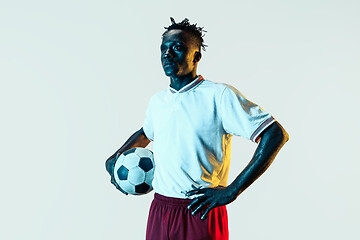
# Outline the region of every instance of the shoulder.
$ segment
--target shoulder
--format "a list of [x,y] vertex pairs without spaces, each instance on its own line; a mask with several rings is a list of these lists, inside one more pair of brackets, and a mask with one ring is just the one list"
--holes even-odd
[[207,93],[211,92],[215,95],[221,98],[223,97],[223,95],[242,95],[238,89],[233,86],[229,84],[225,83],[214,82],[209,80],[204,80],[202,84],[202,89],[204,89]]
[[228,86],[227,84],[223,83],[216,82],[205,79],[201,82],[200,89],[205,91],[209,93],[211,92],[215,94],[221,94]]

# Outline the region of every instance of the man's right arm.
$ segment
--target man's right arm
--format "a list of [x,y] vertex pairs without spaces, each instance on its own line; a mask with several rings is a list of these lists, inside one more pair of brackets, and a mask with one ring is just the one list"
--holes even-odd
[[130,136],[130,138],[111,156],[106,160],[105,165],[106,169],[110,175],[111,177],[111,183],[119,190],[125,194],[128,194],[122,190],[115,181],[113,173],[113,171],[115,163],[116,156],[121,154],[127,150],[133,148],[137,147],[141,147],[145,148],[150,142],[150,141],[146,136],[143,130],[143,128],[142,128]]

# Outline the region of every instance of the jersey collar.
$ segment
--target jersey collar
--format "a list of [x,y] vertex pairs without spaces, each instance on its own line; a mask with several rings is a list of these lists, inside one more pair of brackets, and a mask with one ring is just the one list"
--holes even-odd
[[198,85],[203,80],[205,79],[200,75],[198,75],[194,80],[186,85],[178,91],[173,88],[169,86],[169,89],[171,93],[181,93],[186,92]]

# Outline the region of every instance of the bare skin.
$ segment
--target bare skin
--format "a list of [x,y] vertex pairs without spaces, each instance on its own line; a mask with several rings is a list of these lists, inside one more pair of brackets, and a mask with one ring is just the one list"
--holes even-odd
[[[193,201],[189,204],[188,208],[192,210],[193,215],[197,214],[200,210],[205,209],[205,211],[201,218],[205,219],[213,208],[231,203],[248,187],[267,170],[284,144],[288,141],[289,137],[287,133],[284,129],[278,122],[275,122],[263,132],[257,148],[250,162],[231,184],[227,187],[205,188],[188,191],[185,195],[189,197],[196,195]],[[161,62],[166,76],[170,77],[170,85],[173,89],[179,90],[186,85],[195,79],[197,75],[196,73],[197,65],[201,58],[200,47],[188,32],[181,30],[170,30],[164,35],[161,45]],[[114,160],[116,156],[133,147],[146,147],[150,141],[146,137],[142,128],[130,137],[121,148],[114,153],[106,162],[106,168],[111,176],[111,183],[115,185],[117,189],[126,194],[116,183],[113,176]]]
[[189,197],[195,195],[199,195],[189,204],[188,209],[194,209],[192,212],[193,215],[197,214],[201,209],[206,209],[201,218],[205,219],[213,208],[231,203],[233,201],[248,187],[258,178],[262,175],[271,164],[279,151],[289,138],[288,134],[286,132],[278,122],[275,122],[267,128],[263,134],[256,150],[250,162],[245,168],[230,185],[226,187],[210,188],[206,188],[189,191],[185,195]]
[[195,79],[197,75],[196,73],[197,65],[201,58],[200,50],[192,36],[188,32],[180,30],[171,30],[163,36],[162,42],[160,47],[161,53],[161,62],[166,76],[170,77],[170,86],[178,91],[180,89]]
[[[165,73],[170,79],[170,86],[175,89],[178,90],[192,81],[197,77],[196,73],[197,65],[201,58],[200,48],[196,44],[192,36],[187,32],[179,30],[172,30],[163,36],[162,42],[160,47],[161,53],[161,62]],[[127,150],[136,147],[145,147],[151,142],[145,135],[142,128],[136,132],[126,141],[122,147],[106,160],[106,169],[111,176],[111,183],[120,191],[127,195],[127,193],[121,189],[119,185],[115,181],[113,172],[116,156],[121,154]]]

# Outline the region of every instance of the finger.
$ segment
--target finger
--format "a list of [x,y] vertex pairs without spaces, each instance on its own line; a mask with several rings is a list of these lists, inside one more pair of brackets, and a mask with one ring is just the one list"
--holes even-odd
[[201,188],[203,189],[199,189],[191,190],[185,193],[187,194],[184,195],[189,196],[190,196],[198,194],[202,194],[206,192],[206,188]]
[[123,194],[128,195],[128,193],[123,190],[116,182],[112,177],[111,182],[117,189],[123,193]]
[[192,210],[192,215],[194,215],[198,213],[203,207],[207,205],[207,203],[205,202],[203,202],[200,204],[199,205],[193,212]]
[[128,195],[128,193],[123,190],[120,186],[116,186],[117,189],[123,193],[123,194]]
[[116,181],[112,178],[111,179],[111,183],[116,186],[117,185]]
[[120,190],[123,194],[128,195],[128,193],[124,191],[124,190],[119,187],[119,188],[116,189]]
[[197,198],[195,199],[189,204],[187,208],[190,209],[201,200],[198,198]]
[[213,208],[215,208],[215,206],[211,205],[205,210],[204,214],[201,216],[202,221],[203,220],[205,219],[209,216],[208,215]]
[[111,179],[111,182],[117,189],[119,186],[114,179]]

